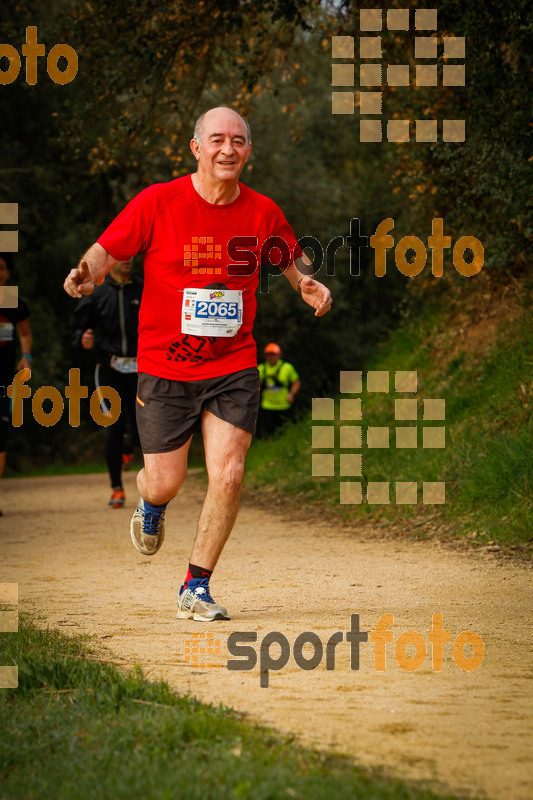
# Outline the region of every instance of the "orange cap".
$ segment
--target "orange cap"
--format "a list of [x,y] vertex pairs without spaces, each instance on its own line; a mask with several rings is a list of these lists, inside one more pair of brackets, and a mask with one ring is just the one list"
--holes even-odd
[[280,346],[275,343],[271,343],[267,344],[264,350],[264,354],[270,353],[279,355],[281,354],[281,350]]

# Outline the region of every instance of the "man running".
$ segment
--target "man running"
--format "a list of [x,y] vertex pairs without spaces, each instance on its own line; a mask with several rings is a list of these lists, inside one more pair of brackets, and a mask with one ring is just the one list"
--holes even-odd
[[[132,259],[115,264],[104,281],[91,295],[85,296],[77,306],[71,321],[72,344],[89,351],[94,348],[96,357],[95,384],[97,390],[102,386],[111,386],[119,395],[121,402],[121,414],[113,424],[106,427],[106,448],[105,452],[111,488],[109,504],[112,508],[124,508],[125,496],[121,474],[123,466],[127,466],[132,457],[133,443],[138,441],[136,413],[138,320],[144,282],[138,277],[132,275]],[[130,421],[131,437],[126,437],[126,411]],[[107,401],[102,399],[103,412],[108,413]]]
[[233,527],[239,507],[246,455],[254,432],[260,396],[256,346],[252,335],[260,261],[267,261],[269,242],[277,243],[281,268],[292,286],[315,311],[315,316],[322,316],[331,308],[330,290],[298,269],[293,258],[306,270],[295,235],[276,203],[248,188],[237,180],[252,150],[248,121],[228,107],[217,107],[203,114],[196,123],[191,149],[197,163],[197,172],[173,181],[148,187],[133,199],[68,275],[63,288],[75,299],[91,293],[116,262],[143,252],[145,279],[139,330],[137,419],[145,465],[136,478],[141,497],[131,525],[132,542],[142,554],[153,555],[163,542],[165,509],[185,480],[189,447],[195,422],[200,419],[209,481],[185,582],[179,592],[177,617],[203,620],[230,619],[225,608],[212,600],[208,582]]
[[[8,434],[11,424],[10,398],[7,394],[7,387],[11,384],[15,370],[16,358],[16,340],[18,335],[21,351],[21,357],[17,364],[17,371],[23,369],[31,369],[32,357],[31,353],[32,343],[32,334],[29,319],[29,309],[25,302],[19,297],[17,307],[4,307],[0,301],[0,384],[2,388],[0,396],[0,479],[3,475],[6,459],[6,446]],[[0,253],[0,294],[3,295],[3,288],[12,275],[13,267],[13,258],[11,253]]]

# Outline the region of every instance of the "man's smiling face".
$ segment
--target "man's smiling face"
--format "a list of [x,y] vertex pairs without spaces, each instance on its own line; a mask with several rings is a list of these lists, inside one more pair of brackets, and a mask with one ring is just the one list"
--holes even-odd
[[246,125],[239,115],[230,109],[222,108],[216,108],[206,113],[202,123],[199,145],[194,139],[191,143],[191,148],[198,162],[198,172],[200,176],[209,180],[236,182],[250,154],[252,144],[248,142],[248,135]]

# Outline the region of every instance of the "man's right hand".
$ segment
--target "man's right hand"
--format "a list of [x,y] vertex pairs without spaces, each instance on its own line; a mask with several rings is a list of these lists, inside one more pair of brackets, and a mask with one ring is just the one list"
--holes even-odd
[[84,295],[88,295],[93,292],[95,284],[92,279],[90,269],[87,261],[81,260],[78,267],[71,270],[64,282],[64,289],[72,298],[80,298]]
[[91,329],[87,329],[82,335],[81,340],[81,344],[84,349],[91,349],[94,345],[94,331]]

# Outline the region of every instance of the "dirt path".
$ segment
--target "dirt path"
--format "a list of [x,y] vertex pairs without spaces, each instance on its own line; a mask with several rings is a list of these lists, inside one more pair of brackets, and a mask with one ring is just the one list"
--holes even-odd
[[[127,474],[127,510],[108,510],[106,478],[102,475],[2,481],[0,532],[0,582],[18,582],[20,608],[42,613],[51,624],[70,631],[95,633],[115,661],[128,665],[140,663],[152,678],[164,677],[173,687],[214,703],[224,703],[282,731],[298,733],[301,742],[340,748],[366,765],[384,765],[392,774],[415,779],[434,779],[455,791],[469,791],[507,800],[529,800],[533,795],[532,767],[533,717],[531,682],[531,571],[524,566],[499,562],[491,556],[459,553],[432,543],[370,540],[355,533],[317,523],[313,526],[244,506],[211,585],[215,598],[228,606],[233,620],[213,625],[175,620],[175,595],[184,575],[202,497],[201,483],[191,478],[167,512],[167,537],[160,553],[151,559],[136,553],[129,539],[129,521],[136,498],[133,475]],[[361,630],[373,630],[382,614],[393,613],[394,644],[386,644],[386,671],[374,670],[374,643],[362,643],[360,671],[350,670],[350,646],[345,639],[337,646],[335,670],[325,670],[325,657],[314,671],[300,670],[291,656],[285,669],[270,673],[270,688],[259,688],[259,666],[250,671],[228,671],[227,638],[232,631],[257,631],[259,641],[253,646],[259,654],[261,640],[269,631],[283,632],[291,646],[303,631],[315,631],[325,645],[332,632],[350,630],[350,614],[360,614]],[[476,631],[485,644],[485,658],[478,670],[463,672],[454,662],[451,645],[445,645],[443,671],[433,672],[429,643],[427,659],[416,673],[403,670],[395,659],[395,644],[402,631],[417,630],[426,641],[434,613],[441,613],[453,640],[463,629]],[[205,657],[223,668],[200,667],[185,659],[186,641],[198,633],[212,632],[221,644],[221,655]],[[309,659],[313,650],[308,644],[302,654]],[[280,648],[272,646],[272,657],[277,657]]]

